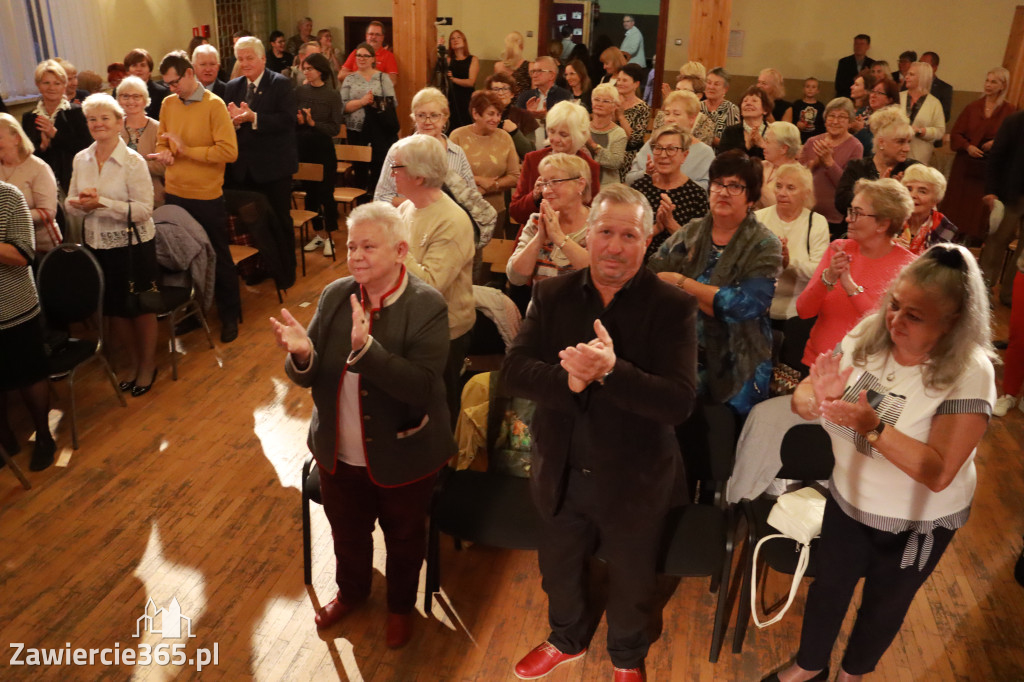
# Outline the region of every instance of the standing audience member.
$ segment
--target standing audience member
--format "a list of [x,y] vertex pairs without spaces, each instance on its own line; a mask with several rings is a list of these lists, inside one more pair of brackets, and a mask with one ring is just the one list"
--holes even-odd
[[536,149],[535,132],[538,126],[537,121],[528,113],[513,104],[513,92],[515,85],[511,76],[505,73],[494,73],[485,80],[485,89],[495,94],[501,102],[500,119],[500,127],[512,137],[517,153],[521,160],[530,152]]
[[520,162],[511,136],[499,127],[502,104],[498,96],[490,91],[476,91],[470,98],[470,108],[474,123],[453,130],[450,136],[452,142],[462,148],[471,167],[477,189],[497,212],[497,226],[503,225],[506,213],[505,192],[516,186],[520,173]]
[[625,33],[622,43],[619,48],[629,63],[635,64],[643,69],[647,67],[647,61],[644,48],[644,41],[642,33],[635,25],[634,17],[628,14],[623,16],[623,26]]
[[567,24],[560,26],[559,33],[563,49],[562,56],[563,63],[569,63],[571,52],[575,49],[576,45],[572,37],[573,33],[572,27]]
[[569,89],[572,94],[572,102],[580,104],[589,111],[592,111],[591,106],[592,89],[590,79],[584,64],[581,60],[575,59],[565,65],[564,70],[564,76]]
[[898,70],[891,73],[891,78],[900,85],[902,91],[908,88],[905,81],[906,76],[911,66],[918,60],[917,53],[911,50],[900,52],[898,60]]
[[65,59],[59,57],[54,59],[57,62],[64,68],[68,80],[66,85],[65,94],[66,98],[73,104],[81,104],[84,99],[91,93],[78,87],[79,83],[78,70],[73,64]]
[[[321,53],[320,43],[315,41],[311,41],[300,46],[293,66],[281,73],[290,78],[295,87],[305,83],[305,79],[301,67],[307,56]],[[343,79],[339,75],[339,82]]]
[[396,141],[377,126],[367,124],[367,110],[380,100],[375,98],[395,97],[394,83],[375,67],[375,49],[368,43],[361,43],[355,50],[357,69],[346,77],[342,83],[340,96],[344,109],[348,143],[363,146],[371,146],[372,153],[370,165],[366,169],[357,167],[357,184],[369,190],[381,175],[388,148]]
[[[322,501],[333,532],[338,594],[315,615],[317,629],[330,629],[369,598],[374,561],[372,531],[379,520],[386,544],[387,617],[384,642],[391,649],[403,647],[410,638],[420,570],[426,546],[426,517],[437,472],[455,452],[441,378],[448,347],[448,328],[443,297],[403,267],[411,242],[409,229],[390,205],[374,203],[356,208],[348,218],[348,262],[353,275],[327,285],[307,332],[284,308],[281,321],[271,318],[277,344],[288,353],[284,369],[295,384],[312,389],[314,408],[308,440],[319,469]],[[394,436],[410,430],[414,437],[404,438]]]
[[200,45],[192,52],[192,60],[195,76],[204,89],[209,90],[223,100],[225,96],[226,83],[219,79],[220,61],[219,53],[213,45]]
[[[814,321],[801,319],[797,310],[796,301],[809,282],[818,264],[828,248],[830,238],[828,225],[824,217],[812,209],[815,199],[812,172],[798,163],[789,163],[779,167],[772,181],[773,204],[755,212],[756,219],[776,236],[782,244],[782,270],[777,279],[770,311],[772,329],[782,334],[782,342],[779,352],[779,360],[806,375],[808,369],[802,361],[806,344]],[[775,125],[792,125],[777,122]]]
[[[883,60],[878,60],[873,63],[870,69],[870,75],[874,78],[876,83],[886,81],[893,81],[890,70],[890,66],[888,62]],[[897,82],[897,94],[899,90],[899,85]]]
[[968,104],[957,118],[950,135],[950,147],[956,154],[950,174],[948,190],[942,204],[942,210],[959,228],[964,236],[975,245],[982,242],[988,233],[988,210],[981,199],[985,192],[985,174],[996,135],[1004,119],[1015,110],[1005,99],[1010,72],[1002,67],[996,67],[986,74],[983,97]]
[[730,83],[730,75],[721,67],[716,67],[708,72],[706,79],[705,98],[702,102],[702,112],[710,119],[713,126],[713,142],[711,146],[717,150],[724,129],[729,126],[740,122],[740,110],[734,103],[725,99]]
[[292,66],[295,58],[294,54],[287,51],[284,33],[278,30],[274,30],[269,36],[268,43],[271,49],[271,53],[267,55],[267,68],[272,71],[280,73]]
[[296,27],[297,33],[288,39],[285,46],[285,50],[293,55],[298,54],[298,50],[300,46],[316,39],[313,33],[313,20],[309,17],[304,17],[298,21]]
[[942,105],[944,120],[948,123],[951,117],[951,113],[953,90],[952,86],[937,76],[940,59],[937,53],[930,51],[922,54],[921,61],[931,66],[933,73],[933,78],[929,93],[937,98]]
[[335,248],[330,235],[338,229],[338,211],[333,196],[337,173],[337,160],[333,140],[340,132],[343,116],[342,102],[339,97],[334,72],[326,57],[321,54],[310,54],[301,65],[307,82],[295,89],[297,127],[296,136],[299,161],[320,165],[323,169],[323,179],[319,182],[303,182],[306,192],[305,209],[319,213],[322,218],[323,234],[318,232],[310,242],[303,247],[307,251],[314,251],[322,246],[324,256],[332,256]]
[[643,69],[635,64],[627,64],[618,73],[615,84],[621,99],[617,112],[617,121],[627,136],[626,152],[619,173],[620,180],[625,178],[634,158],[643,145],[647,134],[647,127],[650,121],[650,109],[646,103],[635,94],[643,79]]
[[504,48],[500,59],[494,64],[494,75],[502,74],[509,76],[513,81],[513,87],[512,94],[513,100],[518,97],[519,93],[531,87],[531,78],[529,72],[530,64],[522,55],[524,47],[524,39],[521,33],[514,31],[504,37]]
[[33,222],[25,199],[15,186],[0,180],[0,281],[3,285],[0,289],[0,444],[10,457],[20,452],[21,446],[8,421],[8,394],[16,390],[20,393],[35,428],[35,444],[29,467],[33,471],[43,471],[53,463],[56,446],[49,427],[49,364],[45,349],[38,297],[30,266],[35,262],[36,247],[33,237]]
[[[698,137],[694,129],[695,122],[702,119],[707,121],[702,112],[698,98],[691,92],[683,90],[671,91],[665,98],[659,115],[664,124],[655,128],[674,125],[684,132],[691,133],[692,137],[687,153],[679,171],[706,191],[708,186],[708,170],[715,155],[713,149]],[[654,172],[654,159],[649,140],[641,148],[634,159],[625,179],[626,184],[633,184],[645,174]]]
[[116,90],[116,88],[122,79],[128,75],[127,69],[123,63],[114,62],[108,65],[107,70],[107,82],[112,90]]
[[56,221],[58,201],[58,188],[53,171],[44,161],[33,155],[34,145],[14,117],[6,113],[0,113],[0,180],[18,189],[23,195],[29,210],[34,232],[34,251],[41,256],[62,242],[62,235]]
[[900,105],[906,112],[914,131],[914,136],[911,142],[910,158],[928,164],[934,149],[933,141],[941,140],[945,132],[945,121],[940,102],[929,92],[933,76],[931,66],[923,62],[913,62],[904,75],[903,84],[906,89],[900,93]]
[[616,47],[608,47],[600,53],[600,62],[603,68],[603,74],[598,84],[613,83],[622,67],[627,63],[627,59],[621,50]]
[[145,83],[136,76],[128,76],[119,85],[117,93],[117,101],[125,113],[123,127],[120,133],[128,148],[142,156],[147,162],[153,187],[153,201],[154,209],[165,204],[164,179],[166,168],[159,160],[150,158],[157,150],[159,122],[146,116],[146,108],[149,103],[149,95]]
[[791,105],[791,103],[785,99],[785,91],[784,78],[779,70],[772,68],[766,68],[761,71],[758,77],[757,86],[766,92],[773,101],[773,108],[771,113],[773,121],[782,121],[785,114]]
[[655,600],[657,558],[663,523],[670,505],[681,497],[683,472],[673,426],[687,419],[695,403],[695,301],[661,282],[643,267],[643,254],[652,229],[653,215],[639,192],[614,184],[597,196],[588,221],[587,247],[591,265],[587,269],[539,283],[520,332],[506,356],[501,374],[507,393],[536,401],[534,467],[530,482],[542,521],[538,559],[548,600],[549,637],[515,664],[516,677],[533,680],[586,653],[593,631],[587,572],[598,536],[609,576],[606,605],[607,645],[616,681],[643,681],[645,660],[650,646],[649,624],[659,616]]
[[824,105],[819,102],[817,98],[819,91],[819,82],[815,77],[805,79],[803,86],[803,98],[794,102],[790,108],[783,117],[784,121],[794,123],[800,129],[802,141],[805,145],[810,138],[825,133],[824,114]]
[[150,98],[150,103],[147,107],[146,113],[149,118],[158,120],[163,100],[169,93],[169,87],[164,83],[158,83],[152,80],[151,75],[154,68],[154,61],[151,55],[145,49],[137,48],[130,51],[125,57],[123,62],[130,75],[136,76],[146,83]]
[[811,170],[814,176],[815,195],[816,199],[815,210],[825,216],[829,224],[833,238],[837,238],[845,231],[844,216],[836,209],[836,190],[845,168],[850,161],[862,158],[863,150],[861,144],[849,131],[849,125],[854,116],[853,103],[847,98],[836,98],[826,106],[824,115],[826,130],[824,134],[810,138],[801,153],[800,161]]
[[923,164],[915,164],[906,170],[901,181],[910,193],[915,207],[897,239],[898,243],[916,255],[920,255],[926,250],[937,243],[944,242],[960,241],[958,229],[949,219],[935,208],[942,199],[948,183],[940,171]]
[[796,303],[800,317],[806,319],[817,317],[803,356],[803,364],[810,368],[821,353],[830,353],[863,316],[873,310],[899,271],[914,259],[915,255],[895,242],[913,208],[913,202],[906,188],[892,177],[879,180],[860,180],[856,186],[856,193],[847,214],[848,238],[833,241]]
[[336,75],[340,73],[341,65],[341,57],[340,50],[333,46],[333,37],[330,29],[321,29],[317,32],[316,41],[320,47],[320,53],[327,59],[332,71],[332,74]]
[[295,254],[294,231],[290,210],[292,176],[298,169],[296,138],[296,103],[294,91],[288,78],[267,70],[263,43],[255,37],[243,37],[235,45],[235,55],[242,75],[226,84],[226,102],[238,139],[238,159],[227,167],[226,180],[230,187],[257,192],[266,196],[278,221],[278,240],[283,254],[288,254],[293,270]]
[[[73,174],[65,206],[69,213],[84,217],[84,240],[103,270],[103,312],[113,332],[127,352],[132,379],[120,382],[120,389],[138,398],[151,390],[156,377],[155,352],[157,333],[156,314],[131,309],[127,303],[133,282],[136,291],[148,290],[158,280],[153,213],[153,187],[145,159],[127,147],[120,135],[123,124],[124,112],[114,98],[105,94],[95,94],[87,98],[83,108],[94,143],[75,157]],[[128,222],[134,222],[135,230],[128,230]]]
[[854,37],[853,46],[853,54],[838,60],[834,81],[836,90],[836,97],[850,97],[850,90],[856,76],[860,74],[863,69],[870,69],[875,61],[866,55],[871,45],[871,37],[866,34],[859,34]]
[[1005,305],[1010,306],[1014,272],[1012,261],[1003,265],[1007,248],[1013,239],[1017,239],[1019,244],[1024,243],[1024,170],[1024,112],[1015,112],[1005,118],[999,129],[994,143],[987,155],[985,204],[991,210],[998,199],[1005,207],[1004,217],[993,233],[985,240],[979,261],[986,283],[990,286],[1000,285],[999,299]]
[[872,114],[868,122],[874,137],[874,156],[849,161],[835,190],[835,208],[842,215],[846,215],[852,201],[856,182],[861,179],[900,178],[907,167],[918,162],[908,159],[913,132],[907,117],[899,107],[886,107]]
[[601,167],[601,185],[620,183],[620,169],[624,162],[627,143],[626,133],[614,120],[621,101],[619,93],[613,84],[600,84],[594,90],[593,96],[597,98],[596,102],[592,99],[593,112],[591,116],[590,133],[585,146],[593,158]]
[[[783,165],[797,163],[802,150],[799,131],[793,124],[782,121],[777,121],[768,125],[764,138],[763,182],[761,196],[757,204],[758,209],[773,205],[775,201],[775,193],[776,177],[779,170]],[[813,200],[813,188],[810,195]]]
[[864,156],[870,156],[872,152],[872,144],[873,138],[867,122],[871,114],[874,110],[872,98],[875,82],[873,77],[869,74],[862,74],[857,77],[851,87],[851,100],[855,109],[855,114],[850,123],[849,130],[857,139],[862,144]]
[[743,95],[740,106],[741,122],[725,128],[722,132],[717,152],[721,153],[738,148],[749,156],[764,159],[764,136],[767,131],[768,119],[773,109],[773,103],[769,94],[758,85],[750,87]]
[[443,374],[452,426],[458,411],[461,388],[459,380],[476,315],[472,284],[472,264],[475,250],[472,224],[466,212],[441,190],[448,172],[445,146],[435,137],[419,134],[404,138],[394,145],[388,171],[393,176],[398,193],[407,199],[398,207],[400,215],[410,230],[410,247],[404,262],[407,271],[438,290],[448,303],[448,323],[450,346]]
[[474,120],[470,113],[470,99],[474,91],[479,69],[479,59],[470,53],[465,35],[462,31],[456,30],[450,34],[448,46],[449,54],[449,68],[448,75],[452,86],[448,92],[451,114],[451,129],[471,124]]
[[50,166],[62,191],[66,193],[72,173],[72,164],[75,154],[89,145],[90,137],[81,106],[70,103],[65,96],[66,75],[62,67],[55,60],[47,60],[36,66],[35,81],[41,96],[35,107],[23,114],[21,124],[35,148],[35,154]]
[[516,100],[516,106],[526,111],[541,123],[536,133],[538,145],[546,133],[543,124],[548,111],[559,102],[571,100],[572,96],[569,91],[556,85],[555,80],[558,73],[558,66],[556,61],[548,56],[542,56],[530,64],[531,89],[520,92]]
[[[371,21],[367,26],[365,34],[365,42],[372,46],[374,50],[376,68],[390,77],[393,85],[397,82],[398,72],[397,62],[392,51],[385,46],[385,40],[384,25],[378,21]],[[349,75],[358,69],[355,49],[347,58],[340,71],[338,77],[342,81]]]
[[915,595],[934,569],[958,529],[968,518],[977,479],[974,459],[995,401],[987,296],[974,259],[964,247],[939,244],[905,269],[868,317],[843,339],[839,354],[817,357],[811,376],[799,385],[792,401],[793,410],[805,419],[820,420],[830,437],[835,458],[822,525],[816,577],[808,592],[797,660],[772,678],[786,681],[824,679],[831,654],[860,578],[864,578],[862,595],[841,662],[838,680],[857,680],[872,672],[900,630]]
[[227,343],[237,338],[240,307],[238,276],[231,257],[227,233],[227,213],[223,195],[226,164],[235,161],[238,155],[236,132],[223,101],[200,84],[190,63],[183,53],[171,52],[161,60],[160,69],[163,78],[173,84],[174,95],[167,98],[162,110],[156,154],[151,156],[166,166],[165,177],[166,203],[182,207],[203,227],[215,252],[215,281],[214,294],[221,323],[221,341]]

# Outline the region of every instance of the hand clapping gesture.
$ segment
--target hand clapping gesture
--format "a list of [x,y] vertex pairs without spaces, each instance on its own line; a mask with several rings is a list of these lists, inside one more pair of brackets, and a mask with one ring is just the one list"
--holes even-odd
[[270,321],[274,332],[277,345],[291,354],[296,365],[301,368],[308,366],[312,353],[313,347],[304,327],[293,317],[287,309],[281,308],[282,322],[271,316]]
[[782,263],[783,269],[788,268],[790,258],[788,248],[788,239],[784,237],[780,240],[782,245]]
[[826,140],[817,140],[814,144],[814,151],[817,156],[817,160],[820,165],[827,168],[830,167],[834,164],[833,147],[831,143]]
[[660,203],[657,210],[655,222],[660,229],[666,231],[670,234],[674,234],[681,227],[674,217],[674,212],[675,206],[667,193],[662,193]]
[[843,394],[846,382],[853,370],[852,366],[841,372],[839,371],[842,354],[820,353],[810,368],[810,378],[816,402],[818,406],[819,414],[823,414],[823,409],[826,403],[840,400]]
[[369,314],[364,309],[356,294],[350,294],[350,303],[352,310],[352,318],[351,347],[353,352],[359,352],[365,345],[369,336]]
[[591,382],[600,380],[613,370],[616,360],[612,338],[598,318],[594,323],[596,338],[586,344],[582,343],[569,347],[559,352],[560,366],[569,373],[568,382],[570,390],[578,393],[584,390]]
[[542,200],[540,208],[540,212],[541,218],[538,233],[542,230],[548,239],[557,247],[563,244],[565,240],[565,235],[560,226],[558,211],[552,208],[550,204],[547,200]]
[[90,213],[100,207],[99,196],[96,188],[86,188],[79,191],[78,197],[69,198],[69,203],[76,208],[85,212]]

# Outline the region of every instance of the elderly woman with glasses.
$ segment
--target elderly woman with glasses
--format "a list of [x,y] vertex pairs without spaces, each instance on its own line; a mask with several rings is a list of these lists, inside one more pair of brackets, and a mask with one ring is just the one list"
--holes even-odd
[[[789,164],[797,164],[802,148],[800,131],[794,124],[783,121],[777,121],[768,125],[764,136],[763,149],[764,156],[763,165],[763,178],[762,195],[757,205],[760,209],[772,205],[776,202],[775,193],[775,183],[777,174],[782,166]],[[813,200],[813,191],[810,196]]]
[[874,150],[872,156],[851,160],[843,172],[835,191],[835,208],[841,215],[845,215],[852,202],[856,182],[861,179],[895,178],[899,180],[907,168],[918,162],[908,159],[913,132],[906,114],[898,107],[889,106],[874,112],[868,121],[874,138]]
[[[691,135],[691,142],[681,165],[681,172],[698,185],[706,192],[708,185],[708,171],[715,154],[714,150],[700,138],[695,126],[701,118],[707,120],[701,111],[700,101],[694,93],[686,90],[677,90],[671,92],[664,98],[662,108],[656,120],[660,120],[661,124],[655,126],[655,130],[672,125]],[[631,185],[647,174],[652,174],[655,169],[650,140],[638,152],[625,178],[625,183]]]
[[733,125],[726,126],[722,132],[718,148],[719,153],[735,149],[742,150],[750,156],[764,159],[764,136],[767,131],[767,117],[772,114],[773,104],[772,97],[763,89],[757,85],[749,87],[741,99],[740,110],[741,121]]
[[823,215],[829,223],[833,238],[840,236],[844,230],[843,216],[835,206],[836,189],[846,166],[850,161],[863,158],[863,146],[849,131],[850,122],[854,117],[854,108],[850,99],[843,97],[834,99],[826,105],[824,117],[826,132],[810,138],[805,145],[799,160],[813,172],[816,202],[815,210]]
[[162,162],[149,158],[156,153],[159,122],[146,115],[146,108],[150,102],[150,97],[145,83],[137,76],[128,76],[122,80],[117,89],[117,100],[125,113],[124,126],[120,135],[130,149],[136,152],[147,160],[154,191],[154,208],[163,205],[165,200],[164,179],[166,168]]
[[833,241],[819,263],[808,284],[796,301],[797,312],[803,320],[817,317],[802,359],[804,365],[811,368],[819,354],[830,352],[865,314],[873,310],[899,271],[917,256],[895,241],[913,210],[913,201],[908,190],[895,179],[887,178],[881,180],[859,180],[856,186],[854,199],[847,213],[847,238]]
[[772,368],[772,333],[769,315],[776,278],[782,268],[781,245],[778,239],[753,216],[752,209],[760,195],[762,180],[761,162],[736,150],[717,156],[710,169],[710,211],[706,216],[689,222],[665,241],[648,265],[665,281],[682,289],[698,300],[698,393],[716,403],[727,405],[740,415],[746,415],[754,405],[768,397]]
[[591,101],[592,112],[591,116],[590,135],[585,145],[595,161],[601,165],[601,183],[606,184],[619,183],[619,171],[624,161],[626,151],[627,139],[625,131],[615,122],[616,110],[621,101],[620,95],[615,87],[608,82],[597,86],[592,92]]
[[502,73],[494,73],[486,79],[484,89],[492,93],[498,98],[500,106],[499,110],[500,116],[499,127],[511,136],[521,162],[528,152],[535,151],[535,132],[538,126],[537,121],[529,113],[513,105],[515,83],[510,75]]
[[[899,85],[890,79],[875,80],[872,75],[868,75],[865,80],[866,98],[866,105],[857,109],[856,116],[851,122],[850,131],[863,145],[865,158],[874,154],[873,135],[869,123],[870,118],[873,113],[881,109],[899,102]],[[855,88],[860,77],[855,82]]]
[[345,114],[345,122],[349,143],[364,146],[371,145],[373,151],[368,173],[362,180],[367,186],[382,174],[387,149],[393,144],[395,138],[387,139],[375,131],[371,132],[366,125],[366,109],[383,100],[375,98],[395,97],[394,86],[390,78],[375,68],[375,49],[367,42],[359,44],[354,52],[357,67],[356,71],[348,75],[341,84],[341,98]]

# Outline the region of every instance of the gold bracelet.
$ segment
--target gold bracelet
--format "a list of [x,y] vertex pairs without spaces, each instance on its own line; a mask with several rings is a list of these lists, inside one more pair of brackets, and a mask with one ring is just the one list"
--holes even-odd
[[557,247],[559,249],[558,250],[562,251],[564,246],[569,242],[569,238],[570,237],[566,236],[561,244]]

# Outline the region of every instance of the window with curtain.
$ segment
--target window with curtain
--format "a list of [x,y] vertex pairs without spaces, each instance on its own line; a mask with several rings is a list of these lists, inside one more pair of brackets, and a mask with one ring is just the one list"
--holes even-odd
[[50,58],[61,57],[71,62],[80,70],[89,69],[105,74],[106,63],[103,48],[105,41],[104,28],[95,3],[78,0],[4,0],[0,5],[0,24],[3,28],[3,36],[0,42],[0,94],[6,104],[37,96],[34,78],[35,67],[39,62]]

